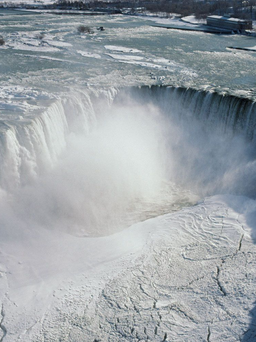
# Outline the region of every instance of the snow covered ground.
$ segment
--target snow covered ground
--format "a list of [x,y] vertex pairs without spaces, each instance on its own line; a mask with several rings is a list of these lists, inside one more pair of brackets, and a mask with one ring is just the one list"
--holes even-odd
[[193,28],[194,26],[192,25],[200,25],[204,23],[206,23],[206,21],[202,20],[197,20],[193,15],[181,18],[174,15],[173,16],[167,17],[150,16],[148,17],[147,18],[153,21],[158,24],[175,25],[173,26],[182,27]]
[[253,341],[255,330],[248,332],[255,299],[255,259],[256,247],[253,240],[255,223],[255,201],[237,197],[223,196],[206,199],[194,207],[136,224],[122,232],[108,237],[83,239],[47,232],[34,232],[31,239],[24,233],[22,237],[24,242],[21,246],[13,242],[1,243],[1,259],[3,264],[1,269],[2,315],[1,325],[3,341],[70,341],[119,341]]

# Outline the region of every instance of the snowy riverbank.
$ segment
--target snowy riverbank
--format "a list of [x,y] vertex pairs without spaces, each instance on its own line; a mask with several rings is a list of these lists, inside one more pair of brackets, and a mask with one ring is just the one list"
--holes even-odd
[[106,341],[193,341],[206,340],[208,335],[212,341],[233,341],[239,338],[246,342],[247,332],[255,299],[255,259],[256,247],[253,241],[255,221],[254,217],[255,201],[237,197],[215,197],[207,199],[193,208],[184,209],[178,213],[167,215],[137,224],[122,232],[108,237],[98,238],[79,238],[47,231],[22,234],[23,246],[1,240],[2,267],[1,272],[2,306],[2,329],[7,331],[5,342],[18,341],[59,341],[68,342],[81,340],[86,336],[87,341],[101,340]]

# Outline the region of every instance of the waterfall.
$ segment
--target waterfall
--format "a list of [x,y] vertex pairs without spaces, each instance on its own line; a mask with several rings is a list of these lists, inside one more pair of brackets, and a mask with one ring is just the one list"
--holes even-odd
[[[60,154],[65,148],[69,134],[74,133],[87,134],[96,123],[97,119],[91,97],[95,99],[98,97],[105,98],[110,102],[113,95],[113,89],[99,94],[91,92],[74,91],[58,99],[42,112],[44,113],[32,115],[15,120],[2,121],[0,124],[0,162],[1,166],[0,179],[0,185],[4,190],[12,191],[16,189],[21,185],[26,184],[33,180],[38,176],[51,168],[57,160]],[[100,101],[97,101],[98,106]]]
[[[163,150],[157,162],[161,163],[161,167],[151,161],[147,150],[141,152],[149,159],[144,158],[145,165],[139,164],[127,165],[126,169],[131,168],[135,174],[139,169],[140,184],[154,180],[152,168],[157,173],[167,175],[167,179],[199,192],[204,188],[204,194],[211,194],[220,191],[230,191],[231,188],[240,193],[251,194],[251,178],[254,173],[255,148],[256,104],[249,99],[192,89],[157,86],[143,86],[126,89],[75,90],[59,98],[40,114],[25,116],[19,120],[2,121],[0,125],[0,161],[1,165],[0,180],[0,187],[9,192],[13,192],[21,186],[29,184],[54,167],[61,153],[65,150],[70,137],[78,135],[87,136],[99,123],[104,121],[104,117],[113,115],[120,116],[114,109],[118,108],[120,113],[128,111],[136,103],[141,106],[138,115],[142,112],[143,107],[150,112],[151,122],[148,127],[160,125],[165,128],[159,130],[157,141],[162,140],[161,145]],[[150,141],[145,143],[153,149],[154,144]],[[154,118],[152,112],[161,113]],[[245,184],[245,190],[241,185],[241,178]],[[122,128],[116,126],[116,131],[124,128],[121,124]],[[143,123],[139,123],[142,130]],[[128,181],[133,184],[132,178]],[[130,160],[135,159],[130,155]],[[146,189],[145,183],[142,188]],[[138,143],[143,144],[140,139]],[[160,168],[165,170],[160,172]]]
[[171,180],[186,187],[191,189],[202,196],[211,195],[218,193],[235,193],[255,197],[256,193],[254,186],[256,179],[256,157],[255,144],[256,134],[255,130],[256,124],[256,103],[249,99],[192,89],[158,86],[133,87],[128,91],[123,89],[115,99],[115,103],[121,103],[126,107],[133,101],[142,104],[152,104],[160,111],[165,119],[165,134],[161,139],[165,140],[166,150],[166,172]]
[[[185,118],[201,120],[207,125],[214,125],[219,127],[223,133],[231,130],[235,134],[240,133],[249,140],[254,140],[256,135],[256,103],[246,98],[234,97],[236,96],[219,94],[215,92],[210,92],[188,88],[165,86],[143,86],[140,88],[135,87],[130,89],[130,97],[138,101],[147,103],[151,101],[162,108],[163,112],[173,117],[185,119]],[[125,91],[126,95],[127,97],[127,91]]]

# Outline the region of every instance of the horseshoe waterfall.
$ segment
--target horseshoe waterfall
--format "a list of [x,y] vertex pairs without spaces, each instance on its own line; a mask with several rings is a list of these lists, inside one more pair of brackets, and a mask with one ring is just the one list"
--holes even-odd
[[[63,342],[190,341],[255,341],[256,229],[256,114],[255,68],[256,55],[253,49],[255,37],[239,35],[217,35],[195,31],[167,30],[156,25],[153,18],[118,15],[81,16],[2,9],[0,25],[5,44],[1,46],[0,133],[0,342]],[[90,34],[77,29],[82,25],[90,27]],[[230,49],[231,45],[242,49]]]

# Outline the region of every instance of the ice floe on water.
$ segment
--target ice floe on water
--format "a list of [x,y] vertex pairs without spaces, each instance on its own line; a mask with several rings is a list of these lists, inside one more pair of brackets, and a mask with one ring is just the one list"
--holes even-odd
[[85,57],[92,58],[100,59],[101,57],[101,55],[95,53],[79,50],[76,52]]
[[114,54],[112,54],[108,53],[107,55],[115,59],[120,60],[134,61],[138,60],[142,60],[145,58],[141,56],[128,55]]
[[8,34],[6,38],[6,47],[10,47],[14,49],[33,51],[57,52],[61,48],[68,48],[72,47],[72,44],[59,39],[55,39],[55,35],[54,35],[40,31],[25,32],[17,32]]
[[134,48],[129,48],[120,46],[108,45],[103,46],[108,50],[121,52],[128,53],[141,53],[142,51],[138,49]]
[[0,107],[1,111],[0,116],[3,120],[3,116],[7,114],[10,116],[5,116],[4,120],[12,120],[13,118],[12,112],[15,113],[20,111],[21,115],[31,113],[35,110],[37,112],[41,105],[43,109],[45,104],[54,99],[54,96],[46,92],[26,87],[18,86],[4,86],[0,91]]
[[32,42],[30,42],[26,41],[28,42],[18,43],[9,43],[8,45],[12,48],[16,50],[32,51],[41,52],[58,52],[59,50],[58,48],[52,47],[45,43],[39,44],[35,44]]
[[124,54],[110,53],[106,53],[104,54],[120,62],[130,64],[136,65],[147,68],[154,69],[162,70],[166,70],[169,72],[173,72],[178,70],[182,73],[188,75],[196,77],[198,75],[192,70],[186,69],[177,63],[164,58],[153,58],[147,57],[140,55],[130,55]]
[[47,41],[47,45],[48,44],[52,46],[59,47],[72,47],[72,44],[62,41],[52,40],[48,39]]

